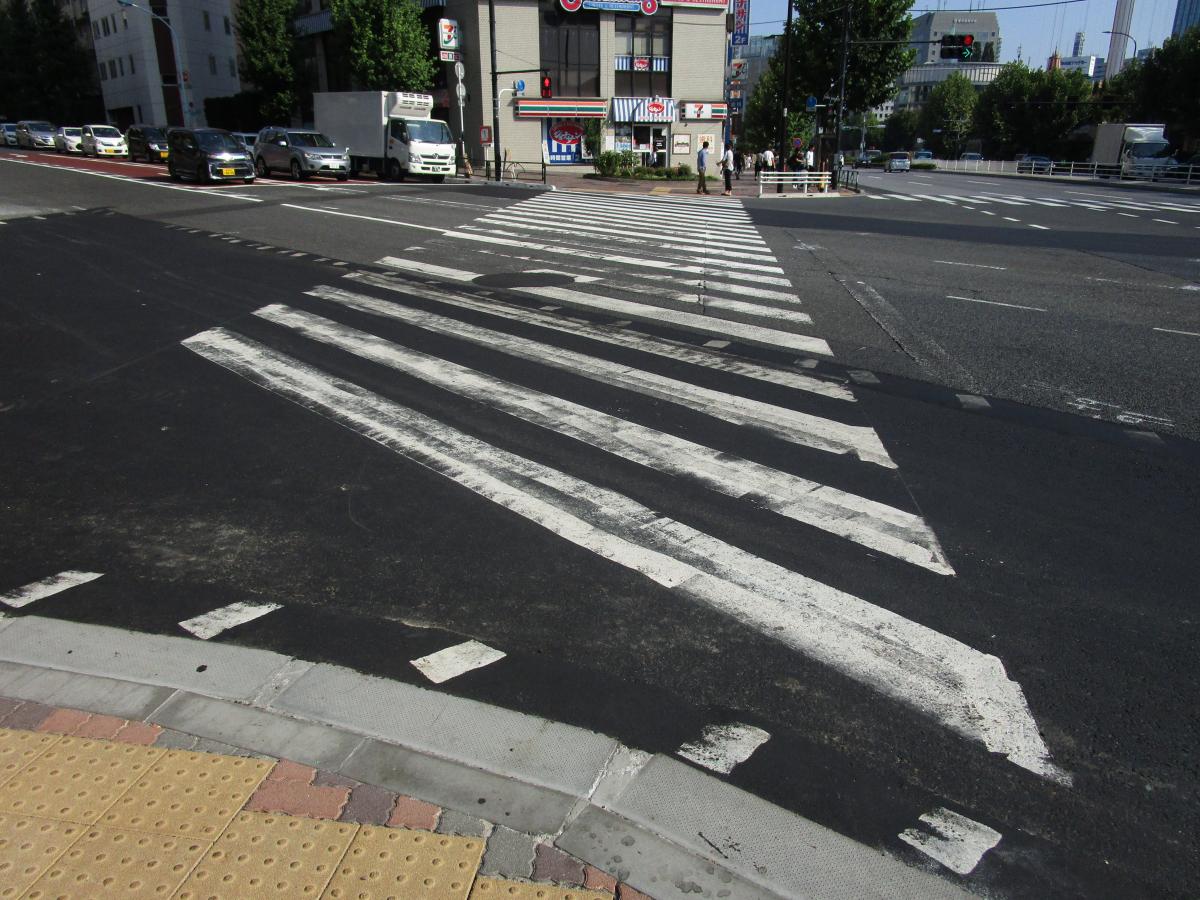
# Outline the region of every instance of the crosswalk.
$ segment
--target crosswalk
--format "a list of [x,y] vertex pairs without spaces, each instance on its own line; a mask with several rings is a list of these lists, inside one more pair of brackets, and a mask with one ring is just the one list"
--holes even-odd
[[[254,312],[251,322],[208,329],[182,341],[189,350],[280,398],[298,405],[394,452],[398,465],[415,464],[626,571],[636,572],[688,602],[709,607],[934,719],[1031,771],[1055,780],[1070,779],[1052,761],[1020,687],[998,659],[864,598],[809,575],[804,549],[823,534],[849,566],[900,565],[919,580],[952,578],[955,572],[930,524],[904,498],[893,459],[845,385],[800,366],[773,365],[719,352],[702,344],[711,335],[781,350],[831,357],[781,267],[739,204],[544,194],[486,215],[440,236],[470,268],[450,267],[421,259],[417,248],[378,260],[382,271],[354,270]],[[770,515],[772,535],[787,534],[799,550],[788,562],[753,550],[754,540],[733,541],[719,524],[733,502],[753,524]],[[597,470],[596,452],[617,466],[638,466],[640,490]],[[684,515],[668,513],[682,486],[704,497]],[[432,399],[414,402],[412,384]]]
[[1114,199],[1108,196],[1084,194],[1076,198],[1059,197],[1033,197],[984,191],[976,193],[937,194],[865,193],[866,198],[876,201],[919,202],[931,202],[951,205],[1013,207],[1032,206],[1036,207],[1079,208],[1101,211],[1164,212],[1200,215],[1200,204],[1189,200],[1172,201],[1158,200]]

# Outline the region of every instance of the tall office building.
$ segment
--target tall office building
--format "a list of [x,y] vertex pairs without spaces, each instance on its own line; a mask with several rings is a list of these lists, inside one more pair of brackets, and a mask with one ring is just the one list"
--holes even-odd
[[1071,57],[1080,57],[1084,55],[1085,33],[1081,31],[1075,33],[1075,37]]
[[[1110,43],[1107,59],[1107,67],[1106,78],[1112,78],[1119,74],[1124,65],[1134,6],[1134,0],[1118,0],[1115,11],[1111,30]],[[1192,0],[1192,2],[1200,2],[1200,0]]]
[[1172,30],[1172,36],[1178,36],[1193,27],[1200,26],[1200,0],[1178,0]]

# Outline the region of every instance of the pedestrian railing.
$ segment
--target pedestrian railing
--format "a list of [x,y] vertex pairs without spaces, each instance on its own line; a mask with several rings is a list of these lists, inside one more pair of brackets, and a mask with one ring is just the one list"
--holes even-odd
[[1071,178],[1097,180],[1149,181],[1187,186],[1200,184],[1200,166],[1162,165],[1161,161],[1149,160],[1135,160],[1125,165],[1103,164],[1087,162],[1024,160],[937,160],[936,165],[939,170],[996,174],[1035,175],[1067,179]]
[[[547,166],[544,161],[531,161],[525,162],[506,159],[500,171],[500,181],[539,182],[543,184],[547,184]],[[491,159],[485,161],[484,170],[485,180],[495,180],[495,173]]]
[[759,197],[763,195],[765,187],[772,185],[780,192],[791,190],[807,193],[814,192],[826,193],[830,190],[832,177],[830,172],[803,171],[793,172],[760,172],[757,177]]
[[858,174],[856,170],[847,167],[843,167],[834,171],[837,173],[837,184],[840,189],[851,190],[857,192],[859,191]]

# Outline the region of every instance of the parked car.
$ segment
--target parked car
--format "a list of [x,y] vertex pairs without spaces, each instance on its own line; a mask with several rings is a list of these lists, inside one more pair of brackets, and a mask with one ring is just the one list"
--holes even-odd
[[59,127],[56,131],[54,137],[55,148],[59,153],[67,152],[71,153],[76,152],[81,152],[81,147],[82,129],[78,127]]
[[170,177],[175,181],[185,177],[200,181],[225,181],[241,179],[250,184],[255,178],[254,166],[243,142],[226,130],[211,128],[171,128],[167,134],[169,150],[167,165]]
[[254,145],[258,137],[258,132],[232,132],[235,136],[244,143],[247,148],[247,150],[252,152]]
[[121,132],[111,125],[83,125],[80,146],[81,151],[84,156],[92,155],[97,157],[108,156],[124,156],[128,154],[128,147]]
[[929,150],[922,150],[916,152],[914,156],[914,161],[931,161],[935,158],[933,152]]
[[960,161],[975,162],[979,162],[983,161],[983,157],[981,153],[975,152],[966,152],[960,155]]
[[1052,160],[1045,156],[1039,155],[1025,155],[1025,157],[1017,162],[1017,173],[1040,174],[1046,174],[1050,173],[1052,165]]
[[38,120],[22,120],[17,123],[16,131],[18,146],[27,149],[54,149],[54,140],[55,126],[49,122]]
[[894,152],[888,154],[884,162],[883,169],[884,173],[893,172],[906,172],[910,171],[911,165],[907,152]]
[[0,144],[12,147],[18,146],[17,135],[17,127],[16,123],[4,123],[0,128]]
[[267,176],[274,171],[288,171],[295,180],[302,180],[316,174],[336,177],[341,182],[349,177],[350,161],[345,148],[337,148],[328,137],[317,131],[288,129],[277,127],[267,127],[260,131],[253,149],[256,171],[259,176]]
[[165,130],[156,126],[142,125],[133,125],[127,131],[125,137],[130,159],[134,161],[142,159],[149,163],[166,161],[168,154],[168,146]]

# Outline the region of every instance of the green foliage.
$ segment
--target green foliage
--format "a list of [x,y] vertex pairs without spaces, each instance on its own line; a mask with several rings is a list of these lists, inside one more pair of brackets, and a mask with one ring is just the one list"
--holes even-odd
[[587,118],[584,123],[584,133],[583,140],[586,153],[594,159],[601,152],[603,129],[603,120],[596,118]]
[[[747,102],[744,117],[744,128],[741,146],[743,150],[759,152],[769,147],[777,151],[777,130],[781,119],[782,101],[779,90],[782,79],[782,58],[777,54],[758,81],[752,94]],[[797,136],[809,141],[815,132],[815,123],[812,116],[790,109],[784,140]]]
[[937,169],[937,165],[935,161],[929,160],[923,160],[919,161],[914,161],[910,163],[910,170],[933,170]]
[[95,98],[98,93],[95,71],[76,36],[73,23],[65,17],[55,0],[11,0],[0,12],[0,111],[11,118],[37,117],[57,122],[102,116],[102,108]]
[[330,7],[334,26],[340,33],[347,49],[349,67],[353,80],[360,89],[426,92],[432,87],[436,64],[431,48],[431,36],[420,18],[420,10],[414,0],[331,0]]
[[920,132],[920,115],[914,110],[900,110],[893,113],[885,122],[883,136],[883,149],[890,151],[908,150],[916,146],[916,140]]
[[1200,92],[1196,89],[1200,81],[1200,25],[1182,34],[1166,40],[1161,48],[1147,59],[1129,66],[1107,84],[1095,107],[1094,118],[1098,121],[1133,121],[1166,124],[1168,136],[1174,146],[1190,146],[1200,140]]
[[297,100],[297,66],[296,43],[292,25],[295,11],[295,0],[241,0],[236,11],[236,30],[241,48],[240,74],[243,80],[256,88],[259,94],[258,113],[261,121],[284,124],[289,123]]
[[973,118],[978,96],[972,83],[965,75],[956,72],[935,87],[921,112],[920,131],[927,136],[929,148],[946,156],[957,157],[973,126]]
[[1031,70],[1022,63],[1011,63],[1002,67],[998,77],[981,92],[975,112],[975,123],[978,133],[986,138],[986,154],[995,158],[1010,158],[1018,152],[1034,152],[1061,159],[1067,157],[1070,145],[1070,133],[1091,116],[1092,84],[1085,74],[1078,71],[1048,70]]

